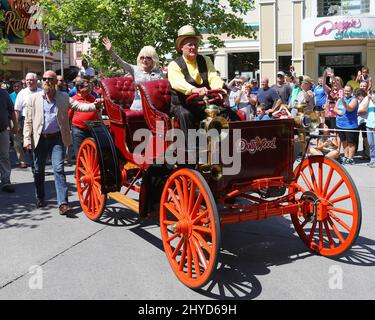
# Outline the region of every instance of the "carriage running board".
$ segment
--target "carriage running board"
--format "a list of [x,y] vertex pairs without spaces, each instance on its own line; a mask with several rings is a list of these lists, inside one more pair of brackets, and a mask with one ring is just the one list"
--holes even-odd
[[108,197],[122,204],[131,210],[138,214],[139,212],[139,202],[124,195],[123,193],[119,192],[110,192],[112,193],[108,193]]

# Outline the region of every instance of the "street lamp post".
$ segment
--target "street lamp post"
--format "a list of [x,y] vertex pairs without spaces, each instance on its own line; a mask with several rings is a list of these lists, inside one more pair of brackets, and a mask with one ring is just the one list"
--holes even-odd
[[48,54],[50,52],[46,40],[45,32],[43,30],[43,39],[40,43],[40,46],[38,50],[39,53],[42,53],[43,57],[43,74],[46,70],[46,54]]

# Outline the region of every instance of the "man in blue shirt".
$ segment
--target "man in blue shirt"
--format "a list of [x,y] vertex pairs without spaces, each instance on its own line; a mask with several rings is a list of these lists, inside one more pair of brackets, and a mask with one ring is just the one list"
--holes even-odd
[[22,82],[20,81],[18,81],[13,84],[13,91],[10,95],[11,99],[13,103],[14,106],[16,100],[17,94],[21,91],[23,87],[22,86]]
[[29,150],[33,150],[34,162],[34,181],[36,189],[37,202],[36,205],[38,208],[46,206],[45,199],[45,167],[47,156],[51,152],[51,156],[59,213],[66,216],[71,210],[68,201],[68,191],[64,167],[64,157],[66,148],[72,143],[68,115],[69,107],[76,108],[80,111],[92,111],[96,110],[95,104],[89,104],[73,107],[70,103],[68,95],[60,91],[56,90],[57,80],[57,76],[55,72],[51,70],[47,70],[43,75],[43,91],[35,94],[31,95],[26,104],[24,130],[24,147]]
[[277,92],[274,88],[269,87],[269,80],[267,77],[263,77],[261,81],[261,87],[258,92],[257,97],[257,103],[259,104],[263,104],[265,108],[265,113],[270,116],[271,116],[274,111],[281,105],[281,100]]

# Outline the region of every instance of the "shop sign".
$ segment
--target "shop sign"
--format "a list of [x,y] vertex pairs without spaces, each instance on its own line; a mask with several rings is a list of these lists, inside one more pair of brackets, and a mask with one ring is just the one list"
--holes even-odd
[[[7,50],[7,54],[17,56],[15,55],[30,56],[42,56],[42,53],[39,52],[39,47],[32,46],[20,45],[11,44],[11,45],[8,51]],[[53,58],[52,57],[55,55],[51,52],[50,52],[46,55],[47,59],[49,57]]]
[[[333,40],[356,39],[375,39],[375,17],[356,18],[352,17],[334,17],[330,18],[305,19],[303,26],[304,28],[304,42],[314,41]],[[311,30],[311,25],[315,26],[313,30]]]
[[32,44],[39,45],[40,41],[40,34],[39,30],[43,29],[43,26],[41,18],[41,7],[38,5],[37,0],[0,0],[0,9],[4,17],[2,32],[10,41],[12,43]]

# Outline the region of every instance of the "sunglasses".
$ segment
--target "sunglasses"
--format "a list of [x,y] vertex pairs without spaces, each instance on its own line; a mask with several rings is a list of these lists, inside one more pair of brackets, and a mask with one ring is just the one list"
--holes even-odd
[[152,60],[152,57],[146,56],[142,56],[141,55],[140,60]]
[[48,81],[52,82],[55,78],[47,77],[43,77],[42,80],[44,81]]

